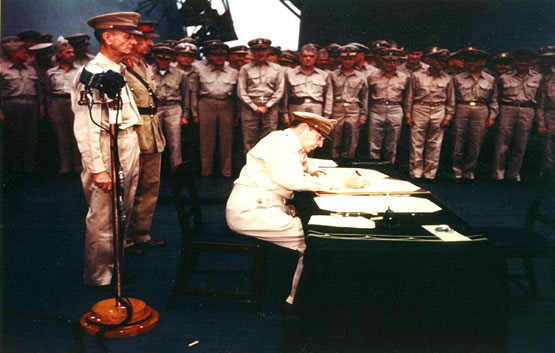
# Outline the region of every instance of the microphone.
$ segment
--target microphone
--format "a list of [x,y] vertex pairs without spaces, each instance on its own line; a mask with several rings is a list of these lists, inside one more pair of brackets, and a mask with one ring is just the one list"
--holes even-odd
[[87,64],[83,69],[79,79],[80,83],[84,84],[87,91],[94,89],[98,89],[101,94],[106,94],[109,98],[114,99],[125,85],[125,80],[122,75],[111,70],[104,72],[103,69],[96,65],[92,64]]

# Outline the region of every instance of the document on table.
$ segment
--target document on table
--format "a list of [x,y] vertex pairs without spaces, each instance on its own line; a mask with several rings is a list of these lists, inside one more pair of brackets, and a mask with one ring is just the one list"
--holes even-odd
[[422,225],[422,227],[428,231],[442,240],[451,242],[454,241],[471,241],[471,239],[457,232],[447,225],[443,224],[437,225]]
[[353,217],[346,217],[339,215],[312,215],[308,223],[310,225],[316,225],[333,227],[344,228],[352,228],[371,229],[375,228],[375,222],[364,217],[359,216]]
[[375,170],[358,168],[322,168],[321,171],[325,172],[326,177],[346,179],[346,178],[351,177],[357,175],[357,172],[362,176],[366,178],[370,182],[376,179],[381,179],[388,178],[388,175]]
[[[337,194],[360,195],[380,195],[393,194],[400,195],[422,193],[430,193],[427,191],[422,189],[418,186],[407,181],[390,178],[386,176],[382,177],[376,174],[372,177],[367,177],[369,183],[366,187],[357,189],[342,188],[323,191],[319,191],[318,194]],[[381,174],[381,173],[374,171],[367,171],[365,172],[373,172]],[[365,176],[362,171],[360,171],[361,175]],[[327,173],[327,169],[323,171]],[[326,173],[325,177],[329,177]],[[334,172],[329,174],[334,175]]]
[[385,212],[388,207],[393,211],[399,213],[432,213],[441,210],[439,206],[427,199],[408,196],[366,196],[344,195],[338,195],[336,196],[319,196],[314,198],[318,207],[322,210],[339,213],[367,213],[372,214]]
[[333,168],[338,166],[336,162],[332,160],[325,159],[309,158],[308,157],[309,162],[319,168],[325,168],[323,167],[329,168]]

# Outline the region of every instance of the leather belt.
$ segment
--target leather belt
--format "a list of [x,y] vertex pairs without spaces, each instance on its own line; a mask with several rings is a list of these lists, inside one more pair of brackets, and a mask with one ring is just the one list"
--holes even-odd
[[309,97],[300,97],[290,96],[289,98],[289,102],[290,104],[299,105],[303,104],[308,103],[322,104],[322,102],[319,102]]
[[258,96],[256,97],[250,97],[253,102],[258,106],[265,106],[268,101],[269,101],[271,97],[269,96]]
[[371,101],[370,104],[381,105],[401,105],[401,102],[397,102],[388,100],[374,100],[376,101]]
[[138,110],[141,115],[152,115],[156,114],[157,110],[157,108],[155,107],[138,107]]
[[421,105],[425,105],[431,107],[436,107],[443,106],[446,104],[443,102],[431,102],[417,101],[419,102],[414,102],[415,106],[417,104]]
[[473,101],[464,101],[460,100],[462,101],[456,101],[456,104],[466,105],[473,106],[486,106],[487,104],[483,102]]
[[216,97],[218,96],[201,96],[200,99],[211,99],[221,101],[227,100],[231,98],[230,96]]
[[64,93],[66,94],[52,94],[51,96],[54,98],[59,98],[70,99],[71,97],[72,96],[68,93]]
[[164,101],[160,101],[157,103],[159,107],[160,106],[166,106],[176,104],[181,104],[181,101],[177,100],[168,100]]
[[536,107],[536,104],[532,102],[528,101],[526,102],[501,102],[501,105],[511,106],[525,108],[532,108]]

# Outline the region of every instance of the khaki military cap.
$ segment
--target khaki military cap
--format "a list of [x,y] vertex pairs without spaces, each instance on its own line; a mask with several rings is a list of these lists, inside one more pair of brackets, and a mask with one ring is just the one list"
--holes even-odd
[[243,45],[239,45],[230,48],[230,53],[237,55],[244,55],[248,54],[248,47]]
[[172,48],[169,46],[161,44],[162,45],[157,45],[153,46],[152,50],[151,50],[153,54],[159,55],[163,55],[172,56],[176,54],[176,51]]
[[509,52],[505,51],[501,52],[493,58],[494,63],[499,64],[509,64],[513,61],[513,57],[512,56]]
[[14,52],[21,49],[25,49],[25,43],[22,41],[7,41],[9,42],[2,43],[2,49],[8,53]]
[[383,48],[379,53],[380,56],[385,60],[401,60],[402,57],[404,57],[405,53],[403,50],[396,48]]
[[425,56],[429,57],[444,58],[448,58],[449,56],[449,50],[447,49],[436,47],[430,47],[425,50],[424,55]]
[[532,60],[537,58],[539,54],[535,51],[530,49],[521,48],[523,49],[517,49],[513,51],[513,56],[515,60],[520,61]]
[[142,32],[144,37],[147,38],[159,38],[160,36],[156,33],[155,32],[155,28],[158,23],[157,21],[139,21],[137,25],[137,27],[138,31]]
[[272,42],[271,40],[263,38],[259,38],[251,40],[248,42],[248,46],[253,49],[265,49],[269,48]]
[[178,39],[178,43],[189,43],[195,45],[198,49],[199,45],[199,42],[195,39],[191,37],[187,36],[185,37],[184,37],[179,40]]
[[283,64],[298,64],[298,59],[296,54],[292,51],[288,50],[284,50],[281,54],[278,60],[278,63]]
[[474,59],[478,60],[485,59],[489,58],[489,53],[485,51],[472,47],[468,47],[463,49],[462,50],[465,59]]
[[76,33],[65,37],[65,39],[69,42],[72,47],[77,49],[85,47],[89,45],[90,36],[88,34],[82,33]]
[[380,51],[382,49],[391,47],[391,43],[385,40],[376,40],[372,42],[370,46],[375,53]]
[[141,14],[134,12],[115,12],[96,16],[91,18],[87,21],[88,25],[96,30],[106,30],[113,29],[136,35],[142,35],[142,33],[137,30],[137,25]]
[[334,127],[337,122],[337,120],[325,118],[317,114],[308,112],[300,112],[296,111],[298,112],[293,112],[296,120],[303,122],[307,124],[327,139],[331,140],[330,135]]
[[365,53],[365,54],[370,50],[366,45],[360,44],[362,43],[352,42],[354,43],[349,43],[348,45],[357,47],[359,52]]
[[229,51],[229,46],[224,43],[214,43],[203,47],[203,52],[205,55],[222,56],[228,55]]
[[191,43],[178,43],[174,48],[177,54],[188,54],[193,56],[197,56],[199,52],[199,50],[196,45],[195,45]]
[[42,34],[39,32],[35,30],[28,29],[22,31],[17,35],[20,40],[23,41],[34,41],[41,42]]
[[343,46],[338,49],[339,55],[341,57],[352,57],[356,56],[359,52],[359,48],[358,47],[354,45],[349,44],[344,46]]
[[279,56],[281,53],[281,47],[279,46],[270,46],[270,53],[274,55]]

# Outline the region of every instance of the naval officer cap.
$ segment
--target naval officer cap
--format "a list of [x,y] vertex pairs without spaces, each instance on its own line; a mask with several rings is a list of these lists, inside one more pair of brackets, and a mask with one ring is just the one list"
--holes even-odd
[[2,41],[2,49],[8,54],[15,52],[22,49],[25,49],[25,44],[23,41],[17,40],[11,40],[9,41],[5,41],[7,42]]
[[222,42],[218,43],[214,43],[203,47],[203,53],[208,56],[224,56],[228,55],[229,51],[229,46],[226,44]]
[[449,58],[449,51],[448,49],[436,47],[434,46],[435,47],[430,47],[425,50],[424,56],[432,58],[440,59],[440,60]]
[[347,44],[349,45],[357,47],[359,52],[365,54],[371,50],[367,47],[367,46],[360,43],[355,42]]
[[295,117],[295,120],[305,123],[315,130],[319,132],[322,136],[331,141],[330,135],[334,127],[338,120],[332,119],[328,119],[321,116],[317,114],[309,112],[300,112],[298,111],[293,113]]
[[165,45],[157,45],[152,48],[152,52],[157,58],[165,60],[171,60],[176,53],[174,49],[169,46]]
[[70,35],[65,37],[65,38],[70,44],[73,48],[77,49],[85,47],[89,45],[90,36],[88,34],[82,33],[77,33]]
[[539,50],[539,56],[543,58],[547,57],[551,57],[555,56],[555,46],[547,46],[545,47],[541,47]]
[[196,56],[199,54],[199,50],[195,44],[182,42],[177,44],[174,48],[177,54],[187,54],[192,56]]
[[283,50],[278,60],[279,65],[280,64],[292,64],[297,65],[298,63],[298,58],[294,51],[287,50]]
[[467,47],[463,49],[462,50],[462,51],[464,55],[464,59],[469,60],[483,60],[481,59],[487,60],[490,56],[488,52],[472,47]]
[[249,50],[247,46],[243,45],[238,45],[230,48],[230,54],[239,55],[247,55]]
[[387,60],[400,60],[405,56],[405,52],[401,49],[397,48],[383,48],[379,53],[382,59]]
[[251,40],[248,42],[248,46],[252,49],[258,49],[262,50],[267,49],[269,48],[272,42],[270,39],[262,38],[259,38]]
[[18,38],[22,41],[32,41],[41,42],[42,37],[41,33],[35,30],[30,29],[26,29],[18,33]]
[[538,53],[535,51],[531,49],[521,48],[522,49],[517,49],[513,51],[513,56],[516,61],[528,61],[536,59],[538,57]]
[[194,44],[198,49],[199,45],[199,42],[195,39],[189,36],[188,36],[181,38],[177,43],[187,43]]
[[354,45],[348,44],[339,48],[339,56],[342,57],[355,57],[360,51],[358,47]]
[[52,43],[39,43],[28,48],[28,50],[36,55],[43,55],[50,54],[52,49],[53,45]]
[[495,56],[493,60],[494,64],[511,64],[513,60],[513,58],[510,52],[506,51],[503,51],[501,52]]
[[100,15],[90,18],[87,22],[89,26],[95,29],[95,31],[102,31],[111,29],[120,31],[135,35],[143,35],[137,28],[138,22],[139,22],[140,14],[135,12],[115,12]]

